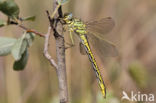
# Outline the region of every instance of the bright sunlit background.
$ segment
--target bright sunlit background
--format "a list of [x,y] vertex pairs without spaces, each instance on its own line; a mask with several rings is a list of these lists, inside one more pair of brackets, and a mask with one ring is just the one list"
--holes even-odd
[[[126,100],[121,101],[122,96],[123,96],[122,92],[124,91],[130,95],[132,90],[136,93],[140,92],[143,94],[156,94],[156,51],[156,39],[155,41],[156,35],[156,0],[72,0],[62,7],[64,12],[72,12],[75,17],[80,18],[84,21],[90,21],[95,20],[106,17],[112,17],[115,22],[115,27],[110,33],[106,35],[106,39],[109,40],[115,44],[119,52],[119,56],[115,57],[103,57],[106,59],[102,61],[98,58],[103,56],[99,54],[96,54],[96,50],[92,47],[96,56],[103,78],[107,87],[107,99],[103,99],[93,70],[89,61],[87,55],[81,55],[79,51],[79,39],[75,36],[74,38],[75,42],[75,46],[71,48],[66,50],[66,64],[68,84],[69,96],[69,100],[73,103],[137,103],[137,102],[130,102]],[[12,69],[14,59],[11,55],[4,57],[0,57],[0,103],[59,103],[58,90],[58,85],[57,78],[55,70],[45,58],[43,55],[43,51],[44,39],[36,36],[33,45],[29,50],[29,60],[25,70],[17,72]],[[15,0],[20,8],[20,17],[36,15],[36,20],[33,22],[26,22],[25,25],[30,28],[36,29],[40,32],[45,33],[47,32],[48,24],[49,26],[47,16],[45,11],[48,10],[52,13],[52,0]],[[0,36],[16,37],[22,35],[22,29],[18,28],[14,26],[9,26],[0,28]],[[52,37],[50,41],[50,53],[56,61],[55,39]],[[67,42],[71,42],[68,33],[65,33],[65,37]],[[1,12],[0,17],[1,18],[7,19]],[[141,103],[145,102],[138,102]]]

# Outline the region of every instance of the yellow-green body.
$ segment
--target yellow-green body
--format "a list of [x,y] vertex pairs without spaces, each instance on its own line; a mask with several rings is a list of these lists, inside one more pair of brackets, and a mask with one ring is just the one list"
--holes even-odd
[[74,19],[76,18],[69,19],[68,16],[65,16],[64,20],[65,22],[68,26],[70,33],[73,32],[75,32],[80,38],[81,42],[84,46],[86,52],[88,56],[93,68],[96,73],[97,81],[98,79],[99,86],[104,97],[106,97],[106,88],[100,72],[97,64],[93,54],[90,47],[87,37],[86,25],[79,19]]

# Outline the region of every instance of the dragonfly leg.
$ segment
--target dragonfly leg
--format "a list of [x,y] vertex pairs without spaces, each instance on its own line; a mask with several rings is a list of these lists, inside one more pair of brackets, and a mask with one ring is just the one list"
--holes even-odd
[[65,23],[63,26],[63,31],[66,32],[66,31],[68,28],[68,27]]
[[69,46],[64,49],[66,49],[70,48],[74,46],[75,46],[75,44],[73,38],[72,31],[74,30],[70,29],[69,32],[70,34],[70,38],[72,43],[67,43],[67,42],[65,43]]
[[65,44],[69,45],[64,48],[67,49],[68,49],[74,46],[76,46],[70,43],[66,42],[65,43]]
[[70,38],[73,46],[74,45],[75,45],[73,38],[73,33],[72,35],[73,30],[71,29],[69,30],[70,34]]

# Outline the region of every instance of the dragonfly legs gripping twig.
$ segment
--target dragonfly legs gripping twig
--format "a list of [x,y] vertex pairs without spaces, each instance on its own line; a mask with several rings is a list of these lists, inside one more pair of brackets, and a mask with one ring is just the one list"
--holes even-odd
[[65,47],[66,50],[75,46],[76,45],[66,42],[65,43],[65,44],[69,45]]

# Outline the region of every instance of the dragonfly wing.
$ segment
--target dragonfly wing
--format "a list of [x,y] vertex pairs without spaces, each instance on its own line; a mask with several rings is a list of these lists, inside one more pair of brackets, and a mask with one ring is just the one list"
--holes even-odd
[[108,18],[102,18],[101,20],[89,22],[87,24],[86,22],[87,30],[88,31],[95,33],[101,37],[103,37],[104,34],[106,34],[112,30],[115,25],[115,24],[114,20],[110,17],[106,17]]
[[104,57],[102,56],[107,57],[111,57],[109,56],[113,57],[118,55],[118,52],[116,46],[112,43],[102,38],[98,37],[91,33],[88,33],[88,38],[89,42],[93,47],[95,51],[96,49],[96,53],[99,53],[97,54],[101,56],[99,57]]

